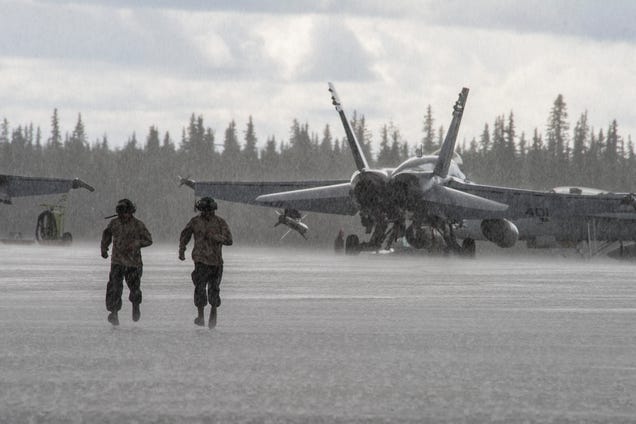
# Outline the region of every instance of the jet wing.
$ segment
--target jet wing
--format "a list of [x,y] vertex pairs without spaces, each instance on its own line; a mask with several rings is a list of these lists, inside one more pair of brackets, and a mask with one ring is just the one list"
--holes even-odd
[[208,196],[221,200],[269,207],[286,208],[325,213],[354,215],[357,211],[349,195],[350,185],[349,180],[258,182],[199,182],[182,178],[181,183],[193,188],[196,197]]
[[333,185],[261,195],[256,199],[256,203],[261,205],[282,208],[290,208],[300,210],[334,214],[351,215],[355,215],[358,210],[354,204],[350,196],[351,186],[348,182]]
[[[465,183],[454,180],[449,182],[448,186],[459,191],[495,201],[509,206],[507,210],[494,213],[493,217],[500,217],[512,219],[534,217],[546,219],[552,218],[561,219],[567,219],[573,217],[596,217],[611,216],[617,219],[620,215],[624,219],[631,219],[636,211],[636,203],[632,195],[625,193],[604,193],[596,195],[582,194],[569,194],[544,191],[538,191]],[[465,216],[467,220],[475,217]]]
[[72,189],[81,188],[85,188],[90,191],[94,191],[93,187],[78,178],[74,179],[63,179],[35,177],[28,177],[0,174],[0,202],[11,203],[11,198],[15,197],[34,196],[61,193],[65,193]]
[[451,218],[459,219],[478,218],[486,218],[501,214],[508,209],[508,205],[469,193],[441,185],[434,185],[424,193],[423,200],[427,203],[426,208],[435,211],[439,214]]

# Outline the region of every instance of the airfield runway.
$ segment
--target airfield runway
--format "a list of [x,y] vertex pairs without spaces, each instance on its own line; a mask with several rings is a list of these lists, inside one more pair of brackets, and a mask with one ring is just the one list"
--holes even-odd
[[226,265],[218,327],[214,331],[193,326],[191,261],[178,262],[176,246],[153,246],[144,250],[142,320],[133,324],[126,289],[120,327],[112,328],[105,318],[104,295],[109,262],[100,258],[97,244],[67,248],[0,245],[0,423],[107,422],[243,422],[354,423],[461,422],[636,422],[636,265],[607,260],[586,261],[538,255],[532,258],[487,256],[472,261],[453,258],[387,255],[335,256],[332,252],[232,247],[225,249]]

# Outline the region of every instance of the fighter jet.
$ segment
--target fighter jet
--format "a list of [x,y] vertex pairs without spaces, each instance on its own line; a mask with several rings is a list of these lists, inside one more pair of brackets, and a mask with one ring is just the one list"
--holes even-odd
[[342,104],[333,84],[329,83],[332,101],[341,120],[357,168],[350,180],[336,181],[244,182],[198,182],[190,179],[181,181],[195,190],[195,196],[211,196],[223,200],[290,210],[349,215],[359,214],[362,225],[371,238],[361,243],[354,233],[345,239],[345,252],[356,253],[362,250],[378,250],[388,248],[403,235],[410,245],[416,248],[429,248],[443,241],[446,250],[473,255],[475,247],[474,238],[466,237],[460,245],[455,232],[468,220],[479,222],[479,229],[483,238],[501,247],[512,247],[520,236],[515,220],[541,215],[559,219],[611,217],[617,219],[636,217],[636,200],[633,195],[609,193],[593,196],[580,194],[537,191],[475,184],[467,179],[459,167],[461,161],[455,153],[456,142],[469,91],[464,87],[453,107],[451,122],[440,151],[436,154],[412,157],[394,168],[375,169],[370,167],[344,111]]
[[12,197],[18,197],[44,195],[50,194],[65,193],[73,189],[80,188],[84,188],[92,192],[94,188],[78,178],[72,179],[45,178],[43,177],[29,177],[0,174],[0,203],[12,204]]

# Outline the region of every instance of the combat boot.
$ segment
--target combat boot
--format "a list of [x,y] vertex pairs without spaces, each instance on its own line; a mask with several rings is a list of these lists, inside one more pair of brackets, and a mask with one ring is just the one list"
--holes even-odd
[[140,317],[140,307],[138,303],[134,303],[132,307],[132,320],[136,322],[139,321]]
[[203,326],[204,324],[204,307],[198,307],[198,316],[194,319],[194,323],[199,326]]
[[208,326],[211,329],[215,328],[217,320],[217,308],[214,304],[213,306],[212,304],[209,317]]
[[108,321],[114,326],[118,326],[119,324],[118,315],[117,311],[112,311],[108,316]]

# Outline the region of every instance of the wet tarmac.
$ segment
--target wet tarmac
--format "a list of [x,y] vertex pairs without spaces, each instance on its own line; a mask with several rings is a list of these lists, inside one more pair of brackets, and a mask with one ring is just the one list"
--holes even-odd
[[194,326],[195,309],[192,302],[191,261],[178,262],[176,246],[152,246],[144,251],[142,321],[133,324],[126,289],[119,327],[113,328],[106,320],[104,297],[109,262],[100,258],[97,244],[65,247],[0,245],[0,422],[149,422],[337,422],[371,423],[380,422],[636,422],[636,265],[605,259],[587,261],[543,255],[498,257],[491,253],[475,260],[455,258],[365,254],[353,258],[322,251],[230,247],[225,250],[226,263],[218,325],[214,331]]

